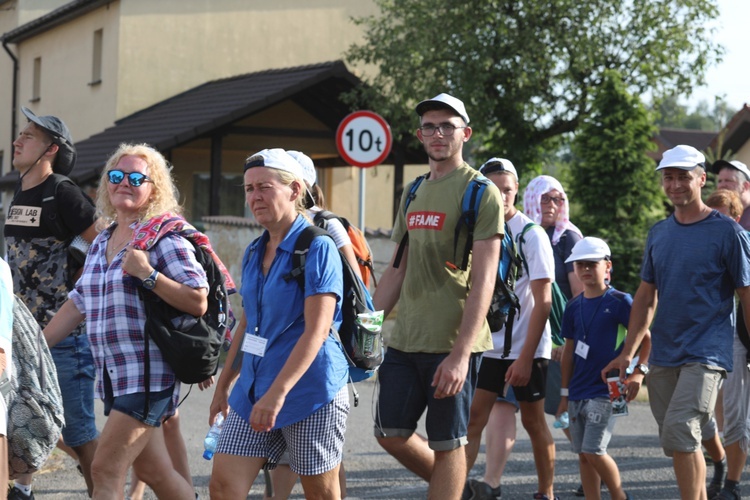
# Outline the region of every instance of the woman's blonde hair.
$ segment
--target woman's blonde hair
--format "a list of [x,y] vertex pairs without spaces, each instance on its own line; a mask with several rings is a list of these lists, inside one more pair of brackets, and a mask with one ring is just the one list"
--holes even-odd
[[706,205],[711,208],[719,209],[724,208],[727,210],[727,214],[733,219],[738,220],[741,216],[743,212],[742,204],[739,195],[734,191],[726,189],[718,189],[711,194],[706,201]]
[[143,221],[155,216],[169,212],[181,215],[183,209],[178,200],[179,194],[171,174],[171,168],[162,154],[152,147],[146,144],[140,144],[122,143],[114,153],[109,158],[102,172],[97,190],[96,205],[98,220],[97,226],[101,229],[111,224],[116,218],[116,211],[111,203],[107,189],[109,183],[107,173],[116,167],[119,161],[125,156],[135,156],[144,160],[148,167],[147,175],[152,182],[152,191],[147,204],[142,208],[139,214],[139,220]]

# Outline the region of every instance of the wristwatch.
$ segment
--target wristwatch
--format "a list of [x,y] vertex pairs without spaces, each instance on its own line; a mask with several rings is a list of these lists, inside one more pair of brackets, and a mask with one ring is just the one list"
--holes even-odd
[[649,367],[645,364],[637,364],[634,369],[634,371],[637,370],[642,374],[645,375],[647,375],[649,371]]
[[142,285],[144,289],[151,290],[155,289],[157,279],[159,274],[155,268],[150,275],[142,281]]

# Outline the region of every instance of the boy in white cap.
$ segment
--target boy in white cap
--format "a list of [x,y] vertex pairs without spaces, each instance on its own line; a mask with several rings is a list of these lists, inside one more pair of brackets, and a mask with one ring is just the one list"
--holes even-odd
[[[617,465],[606,452],[615,422],[606,382],[600,378],[600,371],[621,352],[631,311],[632,297],[609,286],[606,279],[612,267],[610,250],[607,244],[599,238],[585,237],[576,244],[565,263],[574,263],[574,272],[584,286],[584,291],[569,302],[564,313],[561,332],[566,341],[561,362],[562,380],[561,398],[557,415],[567,411],[570,416],[570,429],[573,451],[578,454],[581,479],[586,499],[600,499],[600,481],[605,483],[613,500],[630,499],[629,495],[623,490]],[[640,364],[628,380],[626,397],[629,402],[637,395],[643,380],[650,349],[650,336],[646,331],[640,353]]]
[[711,418],[722,381],[733,368],[732,351],[734,332],[734,292],[738,294],[745,316],[746,326],[750,317],[750,237],[738,224],[705,205],[701,197],[701,189],[706,182],[705,157],[693,147],[681,145],[665,152],[657,170],[661,173],[662,187],[675,208],[674,215],[653,225],[648,235],[641,272],[642,280],[634,299],[626,342],[621,354],[602,371],[602,379],[612,369],[619,369],[622,380],[639,344],[651,325],[652,345],[651,364],[648,380],[650,407],[659,426],[660,440],[666,454],[672,457],[677,482],[682,498],[706,498],[706,465],[701,450],[702,428]]

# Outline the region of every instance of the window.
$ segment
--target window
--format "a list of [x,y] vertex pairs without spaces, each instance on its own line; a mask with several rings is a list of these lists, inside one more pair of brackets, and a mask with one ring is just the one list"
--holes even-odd
[[94,32],[93,41],[93,50],[92,73],[91,80],[88,85],[92,86],[100,84],[102,80],[102,70],[103,48],[103,30],[99,29]]
[[[219,215],[246,216],[244,206],[245,199],[244,195],[243,186],[244,179],[243,174],[222,174],[219,192]],[[193,200],[191,212],[193,221],[199,221],[201,217],[209,215],[209,206],[210,192],[208,188],[210,181],[210,174],[195,174],[193,180]]]
[[32,93],[32,97],[29,102],[38,102],[41,97],[40,93],[41,81],[41,57],[34,58],[33,72]]

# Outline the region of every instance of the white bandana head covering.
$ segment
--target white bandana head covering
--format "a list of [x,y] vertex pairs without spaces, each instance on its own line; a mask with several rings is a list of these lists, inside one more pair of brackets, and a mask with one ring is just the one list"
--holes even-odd
[[553,245],[558,243],[562,234],[568,229],[583,237],[582,233],[574,224],[569,221],[569,203],[567,197],[563,188],[559,181],[553,177],[545,175],[541,175],[533,179],[527,186],[525,190],[523,199],[524,213],[537,224],[541,224],[542,217],[541,202],[542,195],[554,190],[560,191],[564,199],[564,203],[558,210],[558,218],[555,224],[555,228],[551,241]]

